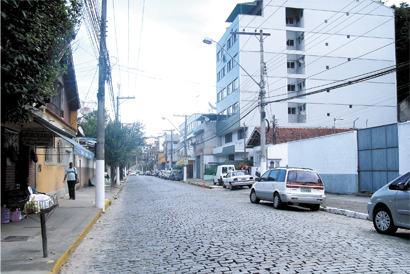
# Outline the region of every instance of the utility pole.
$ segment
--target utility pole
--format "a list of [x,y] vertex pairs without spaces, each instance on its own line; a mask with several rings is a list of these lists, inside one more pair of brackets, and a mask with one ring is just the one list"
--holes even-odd
[[106,72],[106,62],[107,62],[105,54],[106,52],[106,22],[107,4],[107,0],[102,0],[102,9],[100,31],[101,31],[100,40],[99,65],[99,85],[97,97],[98,97],[97,126],[97,134],[96,157],[96,182],[95,203],[97,208],[101,208],[105,213],[105,184],[104,180],[105,160],[104,156],[105,138],[105,82],[107,77]]
[[188,163],[187,150],[187,143],[186,145],[187,137],[187,115],[173,115],[176,117],[185,117],[185,121],[184,138],[184,181],[187,181],[187,167]]
[[247,160],[246,153],[246,127],[245,122],[243,127],[244,131],[244,162],[248,161]]
[[[259,171],[261,175],[266,171],[266,132],[265,119],[266,115],[265,110],[265,104],[264,100],[265,94],[265,85],[264,76],[266,63],[265,65],[264,61],[264,57],[263,42],[264,36],[270,36],[270,33],[263,33],[263,30],[260,30],[259,34],[255,32],[231,32],[231,34],[240,35],[250,35],[259,36],[260,46],[260,81],[258,84],[260,89],[260,93],[259,97],[260,101],[260,126],[261,130],[260,135],[261,135],[260,139],[261,147],[260,167]],[[248,75],[256,82],[249,74]]]
[[165,131],[170,131],[171,133],[171,149],[170,164],[171,169],[172,171],[173,163],[173,131],[175,130],[162,130]]
[[272,137],[273,141],[274,146],[276,143],[276,122],[275,115],[273,115],[273,139]]

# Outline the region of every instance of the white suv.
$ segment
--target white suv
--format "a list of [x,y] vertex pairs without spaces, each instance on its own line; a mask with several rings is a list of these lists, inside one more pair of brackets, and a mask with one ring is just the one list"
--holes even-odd
[[325,202],[326,197],[323,183],[318,173],[310,169],[304,168],[287,168],[278,168],[266,171],[260,178],[256,178],[256,183],[252,186],[250,194],[250,201],[253,203],[257,203],[262,200],[272,201],[275,209],[281,208],[285,204],[290,204],[302,206],[310,208],[313,212],[319,210],[321,204]]

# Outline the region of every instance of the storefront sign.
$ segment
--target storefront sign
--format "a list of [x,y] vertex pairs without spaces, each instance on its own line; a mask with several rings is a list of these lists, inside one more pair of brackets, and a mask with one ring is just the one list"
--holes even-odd
[[22,144],[26,146],[37,146],[54,147],[54,135],[52,132],[44,131],[23,131],[20,133],[21,141],[22,139]]

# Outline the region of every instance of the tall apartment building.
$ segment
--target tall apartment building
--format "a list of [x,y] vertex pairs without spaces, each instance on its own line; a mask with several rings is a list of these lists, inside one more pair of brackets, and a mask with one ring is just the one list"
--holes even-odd
[[[362,128],[378,126],[397,122],[396,77],[395,72],[356,83],[356,80],[381,72],[396,64],[395,52],[394,14],[392,9],[372,0],[340,0],[336,1],[316,0],[290,0],[286,1],[272,0],[262,0],[249,3],[237,4],[226,21],[231,24],[216,46],[217,110],[218,115],[217,132],[221,145],[213,150],[219,157],[219,161],[241,159],[244,154],[244,143],[255,128],[260,126],[260,91],[259,87],[261,66],[259,32],[271,35],[263,37],[264,76],[266,92],[265,101],[266,119],[271,122],[276,117],[276,126],[289,128],[333,128]],[[243,128],[244,124],[248,129],[248,136],[244,136]],[[294,96],[299,96],[291,100],[274,102]],[[246,35],[239,32],[253,32],[257,35]],[[323,91],[312,95],[308,93],[320,90]],[[333,88],[341,84],[347,84],[340,88]]]

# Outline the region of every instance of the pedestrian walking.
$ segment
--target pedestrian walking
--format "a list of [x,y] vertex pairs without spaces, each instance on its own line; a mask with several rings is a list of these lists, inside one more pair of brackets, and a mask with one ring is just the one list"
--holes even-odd
[[68,168],[65,168],[65,176],[63,182],[64,183],[67,178],[67,182],[69,193],[69,195],[70,199],[75,200],[75,186],[77,179],[77,169],[74,167],[72,162],[70,162]]

